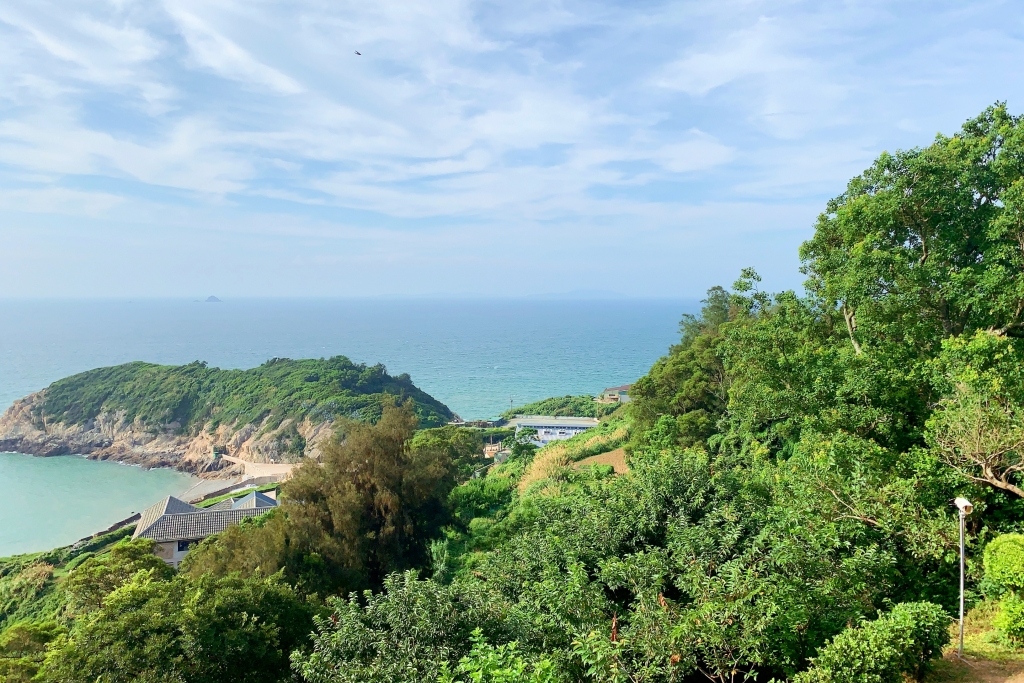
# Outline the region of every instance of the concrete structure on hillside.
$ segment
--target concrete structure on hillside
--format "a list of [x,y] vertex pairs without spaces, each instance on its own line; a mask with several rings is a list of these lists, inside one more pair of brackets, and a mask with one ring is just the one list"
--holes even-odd
[[243,497],[222,501],[208,508],[199,508],[171,496],[143,511],[132,538],[147,538],[156,542],[154,553],[176,569],[192,545],[209,536],[220,532],[244,519],[264,514],[278,506],[276,499],[264,493],[253,491]]
[[595,400],[600,403],[629,403],[631,399],[628,393],[633,385],[625,385],[614,387],[604,389],[599,396]]
[[568,439],[596,426],[598,422],[597,418],[552,416],[519,415],[508,421],[506,426],[514,427],[517,435],[524,429],[536,430],[536,434],[532,440],[535,445],[542,446],[552,441]]

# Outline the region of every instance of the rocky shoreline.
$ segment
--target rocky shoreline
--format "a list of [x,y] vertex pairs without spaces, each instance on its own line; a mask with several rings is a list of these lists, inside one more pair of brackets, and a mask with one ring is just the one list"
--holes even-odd
[[[19,452],[39,456],[78,454],[97,460],[111,460],[150,468],[169,467],[208,478],[226,478],[240,474],[240,468],[215,456],[213,450],[251,462],[281,462],[297,459],[295,454],[281,453],[280,433],[291,427],[291,421],[285,421],[275,429],[265,429],[266,425],[252,424],[231,427],[206,425],[194,434],[181,434],[180,425],[172,424],[161,432],[136,422],[128,422],[122,414],[101,413],[94,419],[82,424],[48,422],[39,409],[45,390],[18,400],[0,416],[0,451]],[[294,426],[305,441],[304,457],[319,457],[319,443],[333,432],[333,422],[312,423],[307,420]]]

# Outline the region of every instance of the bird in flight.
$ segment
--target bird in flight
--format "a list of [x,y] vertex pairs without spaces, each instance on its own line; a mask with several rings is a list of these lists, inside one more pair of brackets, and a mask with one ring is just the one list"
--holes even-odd
[[355,51],[355,55],[361,56],[361,53],[359,51]]

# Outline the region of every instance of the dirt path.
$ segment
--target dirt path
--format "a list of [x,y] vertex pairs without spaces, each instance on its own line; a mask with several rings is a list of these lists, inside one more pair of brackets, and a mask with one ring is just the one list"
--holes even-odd
[[1024,661],[999,661],[983,659],[967,656],[965,661],[958,660],[955,655],[946,655],[941,662],[937,662],[932,672],[927,678],[928,683],[1024,683]]

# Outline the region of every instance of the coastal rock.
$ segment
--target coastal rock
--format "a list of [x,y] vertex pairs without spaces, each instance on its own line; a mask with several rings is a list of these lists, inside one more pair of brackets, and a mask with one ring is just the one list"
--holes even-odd
[[129,422],[122,413],[104,412],[79,425],[47,421],[39,407],[45,393],[45,389],[17,401],[0,416],[0,451],[20,452],[40,456],[79,454],[98,460],[112,460],[149,467],[170,467],[208,477],[233,476],[239,468],[213,456],[214,448],[226,449],[227,454],[251,462],[289,462],[304,457],[319,458],[322,441],[333,433],[333,421],[315,422],[307,420],[294,424],[294,431],[305,441],[302,455],[286,452],[285,432],[291,433],[293,422],[287,419],[272,430],[265,424],[247,424],[236,427],[206,425],[195,433],[181,433],[179,424],[173,423],[156,432],[137,421]]

